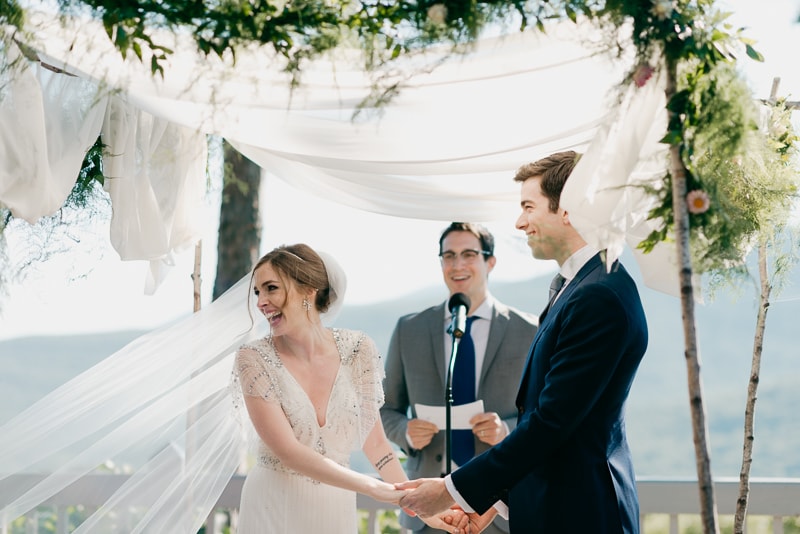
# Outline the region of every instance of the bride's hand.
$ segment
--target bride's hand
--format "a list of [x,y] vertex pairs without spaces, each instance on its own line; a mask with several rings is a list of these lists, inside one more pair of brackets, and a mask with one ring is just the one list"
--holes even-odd
[[407,492],[407,490],[401,490],[395,489],[394,485],[380,481],[376,481],[376,485],[369,494],[369,496],[378,501],[395,505],[399,505],[399,501]]
[[443,530],[455,534],[463,534],[468,532],[468,528],[470,524],[469,518],[465,512],[459,507],[455,507],[440,514],[426,518],[421,518],[426,524],[432,528]]
[[469,522],[469,529],[460,531],[462,532],[469,532],[469,534],[477,534],[483,531],[493,520],[497,513],[497,509],[491,508],[482,515],[475,513],[470,513],[466,514]]

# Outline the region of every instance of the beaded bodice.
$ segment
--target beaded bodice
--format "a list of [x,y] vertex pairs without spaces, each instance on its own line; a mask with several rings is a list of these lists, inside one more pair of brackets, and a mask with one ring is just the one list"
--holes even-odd
[[[298,441],[343,466],[347,466],[352,452],[359,449],[379,416],[378,411],[383,401],[381,382],[383,375],[383,366],[376,348],[371,339],[361,332],[333,328],[332,332],[339,353],[340,365],[329,398],[324,426],[320,426],[311,400],[283,363],[270,336],[241,347],[237,353],[235,371],[243,395],[260,397],[269,402],[279,403],[289,422]],[[261,440],[257,454],[259,465],[276,470],[291,472]]]

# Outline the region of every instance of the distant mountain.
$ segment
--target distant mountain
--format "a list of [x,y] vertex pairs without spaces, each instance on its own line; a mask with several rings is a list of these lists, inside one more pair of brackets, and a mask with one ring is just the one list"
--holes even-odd
[[[633,388],[628,405],[628,432],[638,474],[644,476],[696,476],[689,407],[680,306],[678,299],[652,291],[639,283],[650,329],[649,347]],[[736,476],[740,469],[744,404],[749,376],[756,312],[752,291],[744,291],[743,296],[734,302],[728,293],[718,296],[714,302],[696,306],[705,403],[710,434],[712,469],[715,476]],[[800,456],[796,452],[800,440],[800,417],[795,408],[800,402],[797,317],[800,300],[789,295],[798,293],[799,279],[772,303],[769,311],[756,415],[755,457],[751,472],[755,476],[800,476]],[[0,407],[0,424],[48,392],[138,336],[141,332],[119,332],[87,336],[24,338],[0,342],[0,389],[4,397]],[[335,325],[363,330],[374,338],[380,350],[385,353],[394,324],[400,316],[443,301],[447,297],[443,287],[420,288],[404,298],[367,306],[345,306]],[[538,278],[512,283],[491,283],[493,295],[507,304],[536,314],[543,307],[549,279]],[[625,263],[638,276],[632,260]]]
[[140,331],[121,331],[117,332],[70,336],[44,336],[17,338],[0,342],[0,389],[3,393],[3,401],[0,405],[0,424],[4,423],[19,412],[59,386],[121,348],[144,333]]

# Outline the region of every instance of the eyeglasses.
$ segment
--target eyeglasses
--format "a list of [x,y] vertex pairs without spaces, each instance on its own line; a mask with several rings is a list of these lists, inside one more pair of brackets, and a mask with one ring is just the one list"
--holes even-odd
[[487,257],[491,256],[491,252],[472,249],[467,249],[458,253],[451,251],[445,251],[440,253],[439,256],[442,262],[447,265],[451,265],[455,264],[457,258],[459,257],[466,263],[474,263],[482,255]]

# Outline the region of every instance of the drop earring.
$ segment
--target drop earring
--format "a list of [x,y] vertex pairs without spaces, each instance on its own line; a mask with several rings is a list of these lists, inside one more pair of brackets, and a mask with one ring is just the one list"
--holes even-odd
[[302,302],[302,306],[307,312],[310,311],[311,307],[310,303],[305,297]]

